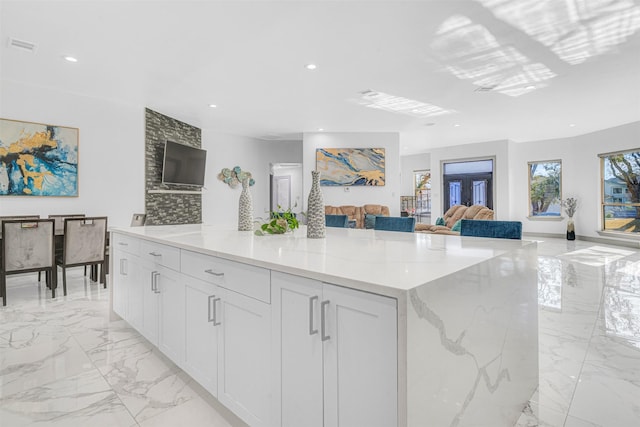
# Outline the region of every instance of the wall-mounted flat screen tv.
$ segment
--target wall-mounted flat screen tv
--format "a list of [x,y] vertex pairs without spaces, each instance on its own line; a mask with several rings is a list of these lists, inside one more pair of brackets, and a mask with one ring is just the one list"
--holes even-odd
[[192,147],[167,140],[165,144],[162,177],[162,182],[169,184],[203,186],[205,173],[206,159],[206,150]]

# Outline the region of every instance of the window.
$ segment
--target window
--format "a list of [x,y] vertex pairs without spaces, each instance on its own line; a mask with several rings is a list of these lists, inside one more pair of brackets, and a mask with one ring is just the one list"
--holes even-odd
[[418,215],[418,219],[421,220],[422,216],[430,216],[431,212],[431,175],[430,171],[415,171],[414,170],[416,203],[416,214]]
[[468,161],[443,163],[443,211],[446,212],[451,206],[458,205],[483,205],[493,210],[493,175],[494,159],[481,159]]
[[640,149],[599,155],[601,162],[602,198],[601,208],[602,218],[602,230],[633,234],[640,232]]
[[553,160],[551,161],[528,162],[529,178],[529,217],[537,218],[552,217],[560,218],[561,214],[561,160]]

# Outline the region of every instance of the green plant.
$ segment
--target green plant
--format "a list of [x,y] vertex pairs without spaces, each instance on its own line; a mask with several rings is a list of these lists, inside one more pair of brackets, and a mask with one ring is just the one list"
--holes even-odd
[[261,236],[267,234],[281,234],[299,227],[299,222],[295,213],[292,212],[290,208],[285,211],[282,211],[280,206],[277,206],[279,210],[270,212],[270,220],[262,224],[259,229],[255,231],[255,234]]

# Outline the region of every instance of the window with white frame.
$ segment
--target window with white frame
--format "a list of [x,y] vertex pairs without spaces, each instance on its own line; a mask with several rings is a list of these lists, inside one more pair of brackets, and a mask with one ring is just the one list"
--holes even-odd
[[547,161],[528,162],[529,182],[529,218],[560,218],[561,214],[561,169],[562,165],[560,160],[551,160]]
[[640,233],[640,148],[632,150],[599,155],[601,162],[601,171],[602,191],[601,200],[602,230],[633,234]]

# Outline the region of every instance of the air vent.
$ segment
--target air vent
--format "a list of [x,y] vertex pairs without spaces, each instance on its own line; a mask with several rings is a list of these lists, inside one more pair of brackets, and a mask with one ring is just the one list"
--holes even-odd
[[491,86],[481,86],[477,87],[474,91],[479,92],[488,92],[494,90],[497,86],[498,85],[493,85]]
[[32,53],[35,52],[36,48],[36,44],[31,42],[26,41],[13,38],[9,38],[8,42],[8,46],[17,49],[30,52]]

